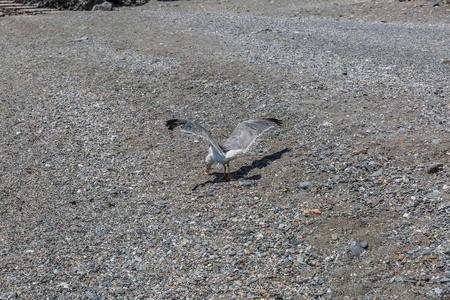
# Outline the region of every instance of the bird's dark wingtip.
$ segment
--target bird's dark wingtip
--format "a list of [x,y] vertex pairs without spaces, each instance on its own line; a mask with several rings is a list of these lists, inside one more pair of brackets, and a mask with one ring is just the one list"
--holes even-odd
[[165,126],[170,130],[174,130],[173,129],[186,123],[187,121],[179,119],[171,119],[167,121],[166,122]]
[[273,123],[274,123],[279,126],[282,126],[283,124],[283,122],[281,120],[273,118],[267,118],[267,120],[268,120]]

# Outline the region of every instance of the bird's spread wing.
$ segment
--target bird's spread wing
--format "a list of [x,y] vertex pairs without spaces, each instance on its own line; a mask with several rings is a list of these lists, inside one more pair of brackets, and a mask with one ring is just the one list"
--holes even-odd
[[166,122],[166,126],[170,131],[178,127],[180,131],[190,133],[201,137],[205,139],[209,142],[211,146],[215,148],[219,153],[224,154],[224,150],[221,145],[217,142],[207,130],[200,125],[196,123],[185,120],[177,119],[171,119]]
[[239,123],[228,139],[222,144],[223,147],[230,150],[239,150],[246,152],[256,138],[263,133],[276,125],[281,126],[283,122],[277,119],[269,118],[264,118],[262,119],[249,120]]

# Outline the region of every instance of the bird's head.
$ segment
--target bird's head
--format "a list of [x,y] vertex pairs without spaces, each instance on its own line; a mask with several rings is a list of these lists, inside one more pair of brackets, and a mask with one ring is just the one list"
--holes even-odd
[[211,156],[209,155],[208,155],[205,160],[206,164],[206,171],[209,176],[209,174],[210,170],[214,162]]

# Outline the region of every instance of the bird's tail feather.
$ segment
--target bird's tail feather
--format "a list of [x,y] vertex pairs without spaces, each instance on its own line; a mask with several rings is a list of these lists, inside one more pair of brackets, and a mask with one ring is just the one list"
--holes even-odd
[[173,130],[173,129],[186,123],[188,122],[186,120],[176,119],[171,119],[166,122],[166,126],[169,130]]
[[282,126],[283,124],[283,122],[281,120],[273,118],[264,118],[267,120],[271,122],[277,124],[275,125]]

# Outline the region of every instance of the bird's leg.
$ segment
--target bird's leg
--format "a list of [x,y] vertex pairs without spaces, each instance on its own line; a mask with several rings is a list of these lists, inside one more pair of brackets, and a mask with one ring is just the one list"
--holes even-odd
[[227,181],[228,180],[234,180],[234,179],[231,174],[230,171],[229,163],[227,163],[228,171]]
[[220,180],[224,179],[226,176],[226,168],[225,164],[223,165],[224,169],[224,173],[222,177],[218,179]]

